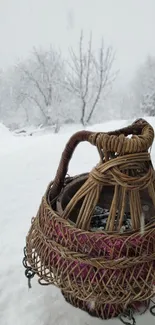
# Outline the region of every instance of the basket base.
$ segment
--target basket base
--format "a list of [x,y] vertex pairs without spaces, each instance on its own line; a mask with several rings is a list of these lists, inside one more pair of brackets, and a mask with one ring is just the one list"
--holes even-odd
[[[99,304],[99,303],[95,305],[95,303],[81,300],[76,297],[72,296],[72,294],[61,291],[67,303],[71,304],[72,306],[80,309],[86,312],[91,316],[103,319],[108,319],[116,317],[125,312],[124,307],[124,303],[123,305],[117,304]],[[150,301],[151,300],[148,300],[144,302],[137,302],[127,307],[132,309],[134,313],[138,312],[143,314],[144,313],[149,309]]]

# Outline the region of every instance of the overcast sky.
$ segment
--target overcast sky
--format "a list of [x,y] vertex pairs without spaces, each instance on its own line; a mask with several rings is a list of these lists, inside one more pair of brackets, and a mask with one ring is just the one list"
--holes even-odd
[[41,46],[46,47],[51,43],[60,47],[65,54],[69,45],[76,46],[77,42],[78,44],[80,29],[83,28],[87,37],[90,30],[93,30],[93,36],[94,48],[98,46],[101,35],[103,35],[107,44],[112,44],[117,52],[117,65],[121,70],[121,75],[126,79],[130,78],[138,64],[142,62],[147,54],[155,55],[155,0],[0,0],[0,67],[6,67],[11,64],[15,64],[17,57],[26,57],[31,50],[33,46]]

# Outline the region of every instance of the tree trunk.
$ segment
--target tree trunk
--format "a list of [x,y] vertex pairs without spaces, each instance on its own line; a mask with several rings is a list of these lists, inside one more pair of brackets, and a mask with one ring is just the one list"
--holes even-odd
[[80,120],[82,125],[85,126],[85,112],[86,104],[84,103],[83,102],[81,114],[81,119]]

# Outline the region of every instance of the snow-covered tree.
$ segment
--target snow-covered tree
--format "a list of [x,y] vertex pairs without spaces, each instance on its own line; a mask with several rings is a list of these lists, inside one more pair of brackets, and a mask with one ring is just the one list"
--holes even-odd
[[134,95],[134,100],[135,110],[137,109],[138,112],[142,114],[147,115],[154,116],[155,114],[155,57],[148,56],[146,60],[143,65],[141,65],[136,73],[136,75],[133,82],[132,87]]
[[100,48],[97,56],[92,48],[92,34],[90,34],[89,42],[88,46],[86,50],[84,48],[84,44],[83,31],[81,31],[79,46],[79,52],[77,55],[72,48],[69,53],[70,57],[68,64],[69,71],[67,71],[66,80],[65,86],[69,92],[76,96],[78,102],[81,110],[81,122],[83,125],[89,123],[98,105],[100,100],[103,100],[103,96],[105,97],[111,86],[116,76],[116,72],[112,72],[112,68],[115,56],[113,51],[111,47],[106,48],[102,39]]
[[39,117],[43,124],[48,125],[56,123],[58,119],[58,114],[60,117],[60,113],[62,106],[63,99],[65,98],[64,89],[62,85],[64,77],[64,61],[62,58],[61,53],[57,51],[52,47],[47,51],[40,49],[34,49],[31,57],[23,62],[21,62],[17,65],[16,70],[19,76],[20,82],[20,87],[17,91],[17,101],[19,105],[25,108],[27,118],[28,120],[30,115],[34,114],[32,111],[35,107],[35,113]]
[[149,92],[151,93],[144,94],[143,99],[141,103],[141,109],[144,114],[150,116],[155,116],[155,90],[153,91]]

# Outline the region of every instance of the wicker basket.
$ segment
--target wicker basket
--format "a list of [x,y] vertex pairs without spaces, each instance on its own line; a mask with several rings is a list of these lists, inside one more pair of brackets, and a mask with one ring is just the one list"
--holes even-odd
[[[135,309],[148,304],[150,298],[154,296],[155,272],[155,174],[148,151],[153,142],[154,136],[153,128],[144,120],[140,119],[127,128],[107,133],[95,133],[88,131],[81,131],[72,136],[63,153],[54,182],[50,183],[43,198],[36,217],[32,220],[32,224],[26,239],[26,256],[28,264],[38,276],[41,284],[54,284],[60,288],[66,300],[75,306],[83,309],[93,315],[106,319],[116,316],[129,308]],[[88,174],[79,175],[75,177],[67,177],[68,165],[76,145],[82,141],[87,141],[96,146],[100,156],[100,163]],[[94,212],[97,206],[102,210],[106,211],[106,222],[103,229],[92,228],[92,221],[97,220]],[[125,218],[128,214],[130,221],[130,227],[124,227]],[[129,139],[128,135],[133,135]]]

